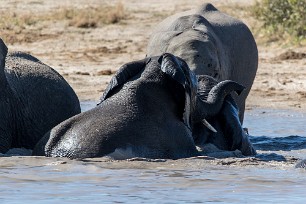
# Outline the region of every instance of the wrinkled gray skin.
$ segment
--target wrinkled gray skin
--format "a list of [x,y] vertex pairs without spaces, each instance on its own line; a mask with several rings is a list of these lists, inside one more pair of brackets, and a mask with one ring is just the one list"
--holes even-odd
[[[219,113],[213,116],[210,116],[206,118],[209,123],[218,131],[216,132],[209,131],[209,129],[200,122],[193,123],[193,135],[196,146],[201,147],[208,143],[213,144],[220,149],[229,151],[240,150],[243,155],[247,156],[256,155],[256,152],[253,146],[243,128],[240,122],[238,114],[239,114],[239,110],[235,101],[231,95],[227,95],[225,99],[224,103]],[[205,75],[198,75],[197,77],[198,85],[197,94],[202,100],[206,100],[210,91],[218,82],[212,77]]]
[[240,111],[239,116],[241,123],[243,120],[245,105],[245,101],[248,95],[254,80],[256,74],[258,63],[258,50],[254,39],[250,31],[246,25],[240,21],[225,14],[219,11],[212,4],[205,4],[198,9],[176,14],[165,19],[155,28],[150,38],[147,50],[147,56],[155,56],[167,52],[179,57],[186,61],[190,69],[194,71],[196,75],[208,75],[214,77],[217,81],[228,80],[232,80],[246,87],[240,97],[232,95],[236,101]]
[[33,149],[42,136],[53,127],[66,119],[80,113],[80,106],[79,101],[75,93],[62,76],[50,67],[44,64],[34,57],[25,53],[17,52],[7,53],[7,48],[0,38],[0,129],[0,153],[5,153],[11,148],[20,148]]
[[32,155],[43,155],[55,157],[83,158],[109,155],[116,159],[125,159],[133,157],[158,158],[168,158],[175,159],[200,155],[194,143],[191,131],[191,121],[198,122],[209,115],[215,115],[221,108],[225,97],[232,91],[242,91],[244,87],[232,81],[221,82],[212,89],[210,96],[205,102],[196,96],[197,84],[195,75],[190,71],[186,63],[170,54],[165,54],[159,57],[154,57],[129,63],[123,66],[115,75],[104,93],[98,106],[91,110],[82,113],[63,122],[51,130],[34,150]]

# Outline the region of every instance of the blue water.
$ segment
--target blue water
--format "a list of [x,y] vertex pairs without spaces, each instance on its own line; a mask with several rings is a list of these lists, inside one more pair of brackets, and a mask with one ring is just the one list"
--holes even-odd
[[[23,173],[33,171],[32,169],[12,170],[15,174],[21,174],[32,179],[12,178],[8,178],[1,182],[2,187],[0,195],[2,203],[82,203],[183,203],[222,202],[229,203],[249,203],[260,202],[293,203],[303,203],[305,197],[305,173],[294,170],[290,174],[285,170],[263,169],[250,170],[227,168],[208,168],[196,170],[180,169],[160,169],[156,168],[144,169],[108,169],[102,168],[93,170],[86,166],[81,167],[76,165],[64,171],[54,172],[56,169],[46,168],[40,168],[36,169],[37,174]],[[273,177],[267,177],[267,175],[273,175]],[[252,175],[249,171],[253,171]]]
[[[174,160],[167,160],[160,162],[136,161],[110,161],[105,158],[99,158],[83,160],[70,160],[62,158],[27,157],[0,157],[0,203],[145,203],[201,203],[206,202],[217,203],[306,203],[306,169],[294,169],[297,159],[306,158],[306,138],[303,124],[306,124],[305,114],[286,110],[267,110],[255,109],[246,111],[244,126],[248,128],[251,135],[251,139],[259,153],[257,157],[245,158],[232,158],[209,160],[201,158]],[[91,108],[94,104],[90,102],[82,102],[83,111]]]
[[258,136],[280,137],[284,137],[289,135],[293,135],[306,136],[306,112],[299,112],[286,110],[264,109],[253,109],[255,110],[250,110],[246,112],[244,126],[248,127],[250,134]]

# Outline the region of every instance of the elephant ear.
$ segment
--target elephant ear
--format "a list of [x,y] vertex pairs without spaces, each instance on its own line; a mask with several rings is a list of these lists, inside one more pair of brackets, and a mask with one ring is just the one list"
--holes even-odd
[[128,63],[122,66],[116,73],[112,78],[110,82],[99,101],[97,105],[99,105],[105,100],[110,97],[114,94],[116,89],[125,83],[130,79],[139,73],[145,66],[150,60],[150,58],[145,58],[145,59]]
[[173,55],[168,53],[164,53],[158,60],[158,61],[161,65],[161,70],[175,80],[185,87],[187,82],[186,76],[185,75],[181,67],[182,65],[178,59]]
[[192,112],[194,111],[195,106],[195,102],[197,82],[195,75],[190,70],[186,62],[183,60],[171,54],[167,53],[165,53],[160,57],[158,61],[161,65],[161,71],[163,72],[179,83],[184,87],[185,91],[185,103],[184,107],[183,120],[187,127],[191,128],[191,124],[190,124]]

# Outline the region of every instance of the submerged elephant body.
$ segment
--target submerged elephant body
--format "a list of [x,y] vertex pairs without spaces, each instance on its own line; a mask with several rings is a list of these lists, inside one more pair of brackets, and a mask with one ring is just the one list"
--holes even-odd
[[158,25],[154,30],[149,42],[147,49],[147,56],[152,56],[159,55],[165,52],[171,53],[181,58],[186,61],[190,69],[194,71],[196,75],[208,75],[214,77],[217,81],[228,80],[233,80],[245,86],[246,90],[238,97],[234,96],[240,111],[239,117],[242,123],[245,106],[245,101],[253,83],[256,74],[258,63],[258,53],[255,41],[250,31],[244,23],[225,14],[219,11],[212,4],[205,4],[199,9],[176,14],[167,18]]
[[0,153],[4,153],[11,148],[22,148],[33,149],[42,136],[53,127],[64,120],[76,114],[80,113],[80,106],[79,101],[75,93],[62,76],[50,67],[44,64],[34,57],[26,53],[18,52],[7,53],[7,48],[0,38],[0,112],[1,116],[0,123]]
[[194,142],[191,128],[194,121],[202,121],[206,116],[218,113],[222,106],[224,97],[232,91],[240,91],[244,88],[236,83],[230,81],[218,84],[214,87],[206,101],[200,100],[197,96],[196,76],[189,69],[186,63],[170,54],[165,54],[160,57],[153,57],[126,64],[116,73],[102,97],[99,105],[93,109],[70,118],[52,129],[45,137],[35,150],[33,154],[57,157],[79,158],[104,156],[109,155],[116,159],[124,159],[134,157],[159,158],[169,158],[174,159],[199,155]]

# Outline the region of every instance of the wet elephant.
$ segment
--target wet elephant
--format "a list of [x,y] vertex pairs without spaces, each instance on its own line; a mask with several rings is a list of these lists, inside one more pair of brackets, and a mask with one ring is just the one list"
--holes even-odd
[[5,153],[11,148],[20,148],[33,149],[42,136],[53,127],[59,123],[70,117],[80,113],[80,106],[79,101],[74,91],[64,79],[54,70],[31,55],[21,52],[14,52],[8,53],[8,50],[1,38],[0,41],[0,130],[0,153]]
[[192,122],[202,122],[206,117],[217,114],[222,107],[224,98],[233,91],[241,92],[244,87],[232,81],[223,81],[214,86],[210,92],[209,96],[205,101],[197,96],[197,80],[184,61],[170,54],[164,54],[157,57],[152,57],[126,64],[115,74],[104,93],[98,106],[71,118],[54,127],[41,141],[33,153],[35,155],[44,155],[54,157],[82,158],[91,157],[110,156],[116,159],[125,159],[133,157],[160,158],[168,158],[175,159],[199,155],[192,136]]

